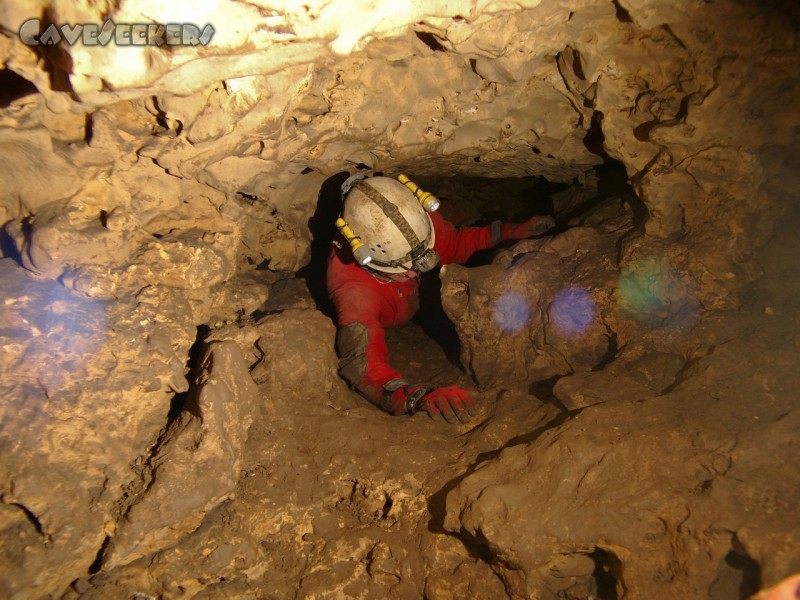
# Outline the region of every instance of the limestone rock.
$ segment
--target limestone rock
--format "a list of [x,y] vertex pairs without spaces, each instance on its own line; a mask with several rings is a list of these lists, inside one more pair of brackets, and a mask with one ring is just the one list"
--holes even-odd
[[347,389],[345,384],[338,376],[338,361],[334,348],[335,328],[332,321],[314,308],[305,306],[296,306],[272,311],[255,323],[236,324],[221,328],[211,333],[209,340],[232,340],[236,341],[247,360],[252,378],[256,383],[264,385],[269,390],[267,397],[272,403],[291,396],[302,389],[307,397],[325,401],[339,401]]
[[174,297],[167,308],[157,308],[165,296],[142,291],[136,302],[113,303],[77,296],[55,281],[34,281],[8,259],[0,261],[0,276],[6,296],[0,306],[3,404],[0,408],[0,443],[3,449],[2,471],[3,529],[9,533],[0,537],[3,555],[16,557],[2,576],[10,592],[21,597],[37,597],[66,587],[78,572],[87,572],[102,545],[102,537],[112,530],[116,519],[115,504],[134,475],[130,467],[153,444],[169,413],[169,395],[188,389],[183,364],[195,332],[187,306]]
[[[789,492],[788,483],[768,468],[757,474],[762,447],[796,464],[787,454],[797,418],[794,411],[778,421],[761,424],[732,414],[725,403],[711,403],[688,390],[678,397],[592,406],[526,444],[508,448],[467,477],[448,495],[445,527],[489,548],[494,566],[512,598],[546,598],[563,594],[583,597],[596,592],[595,567],[604,568],[617,592],[633,598],[672,595],[706,598],[728,553],[751,557],[766,566],[773,557],[769,580],[798,568],[797,558],[784,550],[796,546],[797,531],[788,525],[796,517],[796,508],[774,502]],[[754,496],[742,487],[742,475],[761,492]],[[725,402],[744,408],[742,396],[728,396]],[[760,542],[751,545],[747,542],[756,530]]]
[[71,163],[54,150],[50,133],[44,129],[17,131],[4,127],[0,132],[0,149],[4,157],[0,172],[0,184],[8,193],[4,194],[0,208],[0,223],[4,223],[20,214],[29,215],[44,205],[71,197],[79,188],[80,176]]
[[242,454],[257,397],[255,385],[249,376],[247,366],[236,344],[231,341],[221,341],[206,346],[190,396],[181,413],[165,432],[145,469],[146,486],[141,499],[135,498],[117,526],[103,560],[105,569],[121,565],[175,544],[181,535],[195,530],[209,511],[230,497],[240,474]]
[[473,373],[480,384],[487,387],[528,384],[555,376],[598,367],[615,353],[616,344],[624,344],[632,327],[616,307],[611,292],[614,278],[612,238],[587,228],[573,228],[553,238],[520,243],[497,257],[494,264],[472,269],[449,265],[442,272],[442,300],[445,310],[455,325],[462,343],[462,361]]

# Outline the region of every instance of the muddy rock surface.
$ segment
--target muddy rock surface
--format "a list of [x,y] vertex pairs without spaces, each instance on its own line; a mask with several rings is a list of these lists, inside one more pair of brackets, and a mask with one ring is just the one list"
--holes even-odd
[[[796,408],[798,339],[797,134],[800,129],[797,7],[792,2],[619,0],[479,2],[349,2],[272,3],[214,0],[178,9],[173,1],[7,1],[0,11],[0,596],[12,598],[635,598],[654,597],[743,598],[798,571]],[[426,277],[421,318],[388,334],[393,360],[410,381],[478,387],[481,412],[470,424],[448,427],[424,417],[390,418],[350,391],[336,373],[335,326],[324,292],[324,260],[341,204],[339,185],[353,173],[407,175],[442,199],[442,214],[460,226],[554,213],[557,226],[541,238],[506,244]],[[26,45],[18,31],[30,18],[51,25],[190,22],[216,30],[208,46]]]

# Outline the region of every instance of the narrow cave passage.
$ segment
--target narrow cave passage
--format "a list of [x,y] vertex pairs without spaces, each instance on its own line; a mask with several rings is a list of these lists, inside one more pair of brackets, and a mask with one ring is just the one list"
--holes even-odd
[[[607,163],[593,170],[581,182],[553,183],[539,177],[516,178],[430,177],[421,180],[421,185],[435,193],[442,201],[441,214],[456,226],[482,226],[497,220],[504,222],[521,222],[535,215],[553,215],[557,225],[545,234],[545,238],[556,236],[573,227],[610,228],[620,239],[641,233],[644,207],[627,181],[623,164],[608,158]],[[413,321],[427,337],[438,345],[442,353],[463,377],[464,366],[461,360],[461,346],[457,331],[441,304],[441,281],[438,269],[422,276],[421,307]],[[420,341],[427,339],[411,328],[401,328],[388,334],[390,342],[398,348],[395,358],[413,366],[422,362],[429,370],[435,363],[414,357]],[[514,246],[513,240],[476,253],[465,265],[472,268],[490,264],[496,255]],[[540,390],[544,400],[551,400],[553,395],[547,392],[558,379],[553,377],[546,385],[531,384],[531,391]],[[602,364],[614,359],[617,348],[612,345]],[[414,376],[425,378],[425,368]],[[571,281],[559,282],[567,289]],[[433,382],[443,383],[438,376]],[[403,337],[406,330],[410,339]]]
[[[552,215],[557,225],[545,235],[549,237],[561,234],[571,227],[612,228],[620,238],[641,232],[644,207],[626,179],[624,166],[606,155],[604,164],[587,173],[580,181],[552,183],[541,177],[497,178],[466,176],[429,176],[419,179],[419,184],[441,200],[440,215],[457,227],[485,226],[496,220],[506,223],[523,221],[535,215]],[[392,365],[415,381],[437,386],[455,384],[472,386],[476,383],[461,361],[461,346],[457,331],[441,305],[440,267],[421,276],[420,308],[410,323],[387,331]],[[313,237],[310,262],[296,276],[304,280],[318,308],[335,319],[325,285],[326,262],[335,229],[333,223],[341,211],[340,185],[350,174],[344,172],[327,179],[320,188],[317,208],[309,223]],[[476,252],[466,264],[469,268],[490,264],[497,254],[512,247],[515,243],[509,240],[489,249]],[[562,286],[567,287],[570,281],[563,281]],[[613,350],[607,360],[613,360]],[[542,387],[533,385],[532,390]]]
[[[800,131],[797,2],[623,0],[399,3],[205,1],[189,4],[53,0],[43,11],[22,0],[7,0],[0,19],[0,446],[0,597],[74,600],[155,599],[524,598],[742,598],[800,571],[798,461],[800,358],[797,138]],[[421,413],[390,416],[350,388],[339,374],[334,313],[325,285],[326,259],[342,208],[340,185],[352,174],[407,176],[442,200],[441,216],[465,228],[553,214],[557,225],[541,236],[522,236],[425,274],[415,319],[387,332],[390,363],[412,383],[478,388],[478,411],[469,422],[439,423]],[[128,44],[144,23],[154,36],[171,30],[170,44]],[[214,29],[206,45],[178,40],[176,29]]]

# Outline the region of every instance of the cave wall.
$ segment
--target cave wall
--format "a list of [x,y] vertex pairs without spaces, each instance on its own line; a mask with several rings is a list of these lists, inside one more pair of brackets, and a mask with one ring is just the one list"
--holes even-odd
[[[7,102],[0,113],[3,249],[3,261],[2,484],[4,530],[20,534],[3,552],[8,557],[27,547],[25,561],[5,563],[9,591],[35,595],[58,591],[91,567],[125,519],[135,518],[139,537],[164,526],[154,515],[131,509],[142,500],[174,421],[168,418],[173,397],[189,390],[187,360],[199,327],[229,322],[263,304],[271,282],[290,276],[310,261],[312,236],[308,228],[323,181],[345,169],[417,175],[540,176],[555,182],[583,181],[605,159],[621,160],[640,204],[614,240],[604,240],[605,269],[592,280],[614,289],[616,271],[647,279],[653,301],[632,316],[619,296],[607,296],[606,324],[623,340],[657,340],[659,351],[702,355],[705,341],[682,330],[674,337],[651,324],[693,310],[726,310],[738,307],[737,290],[760,274],[752,252],[767,239],[777,212],[763,191],[762,149],[791,144],[796,133],[797,80],[796,29],[783,10],[739,2],[576,1],[377,4],[354,15],[350,4],[336,1],[274,8],[262,2],[205,3],[202,12],[161,3],[7,3],[0,9],[0,54],[5,68],[33,84],[37,90]],[[23,20],[44,15],[54,23],[174,21],[214,24],[216,37],[208,47],[144,48],[62,46],[30,48],[15,36]],[[474,374],[493,373],[491,384],[519,385],[574,369],[569,350],[542,339],[541,345],[570,364],[534,370],[498,370],[490,348],[469,342],[466,327],[488,322],[485,306],[449,311],[467,344]],[[149,535],[147,550],[167,545],[226,495],[215,488],[175,518],[186,525],[165,536]],[[601,346],[579,366],[595,366],[607,349]],[[224,431],[211,428],[209,445],[226,443]],[[520,357],[530,350],[530,336],[515,339]],[[589,243],[574,232],[574,252]],[[603,343],[609,331],[602,325],[595,336]],[[471,281],[471,294],[481,295],[480,281]],[[541,293],[545,309],[556,289]]]

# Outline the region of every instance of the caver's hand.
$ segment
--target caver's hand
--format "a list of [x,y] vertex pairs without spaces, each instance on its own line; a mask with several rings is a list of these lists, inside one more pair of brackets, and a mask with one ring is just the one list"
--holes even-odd
[[453,424],[459,422],[465,423],[476,414],[477,406],[475,401],[476,393],[474,389],[466,389],[456,386],[448,386],[430,391],[419,400],[415,407],[415,411],[426,411],[431,418],[436,419],[443,418],[449,423]]
[[424,385],[408,385],[405,381],[399,380],[392,380],[384,389],[388,387],[388,391],[384,391],[383,397],[381,401],[381,408],[396,416],[408,414],[412,414],[419,409],[418,405],[423,397],[430,392],[432,388]]
[[503,240],[518,240],[540,235],[555,226],[555,222],[552,216],[547,215],[543,216],[535,216],[522,223],[506,223],[502,225],[501,236]]

